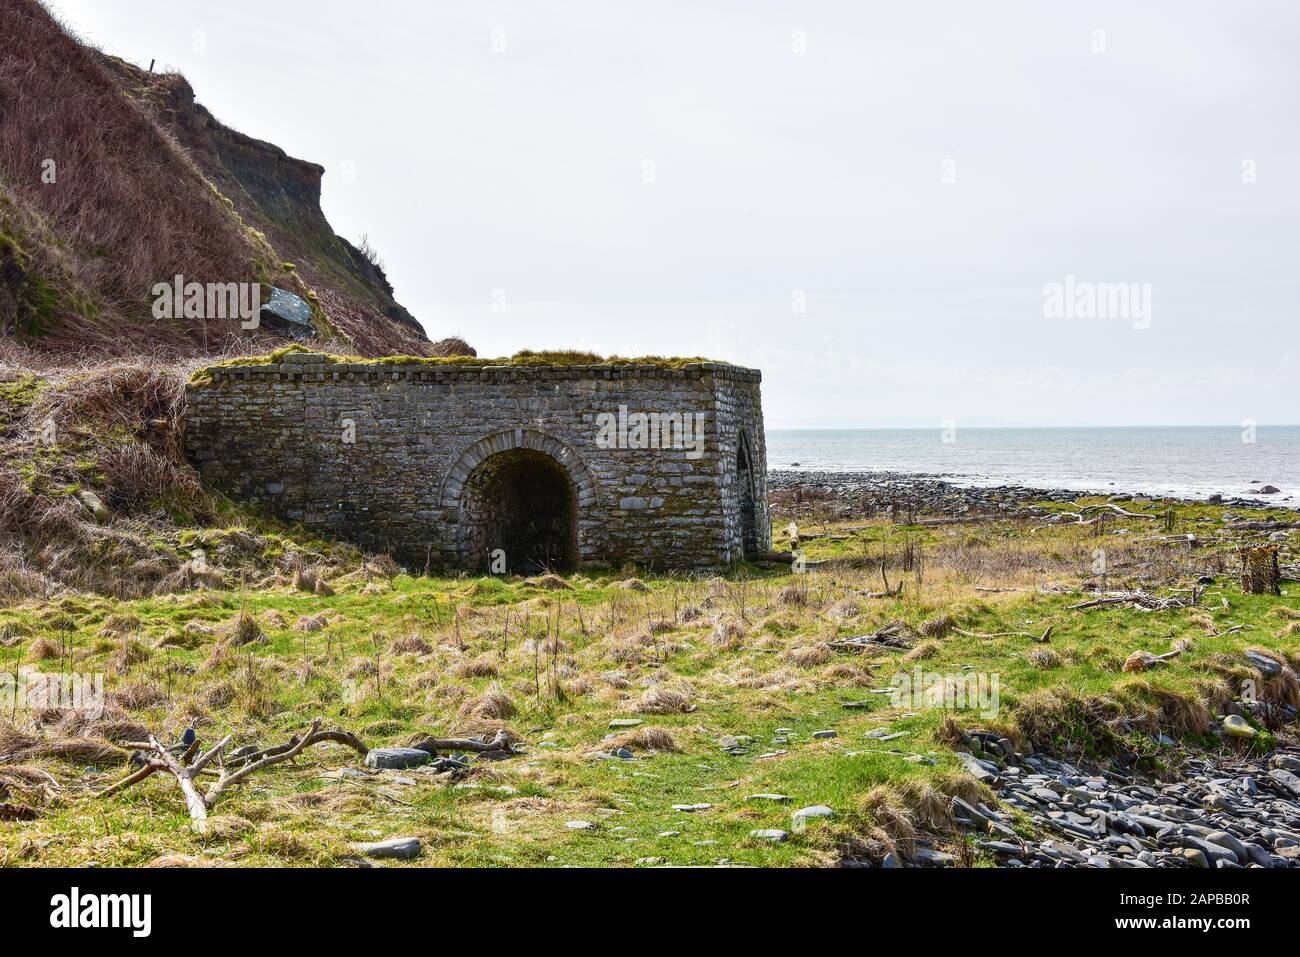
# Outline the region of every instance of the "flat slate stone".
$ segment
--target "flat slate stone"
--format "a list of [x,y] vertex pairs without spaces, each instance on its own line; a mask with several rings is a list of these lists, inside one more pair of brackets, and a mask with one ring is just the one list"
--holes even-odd
[[978,781],[990,783],[996,781],[998,776],[995,770],[989,769],[997,767],[981,761],[968,752],[957,752],[956,755],[963,765],[966,771]]
[[422,850],[421,841],[417,838],[397,838],[375,843],[353,844],[353,849],[358,853],[367,857],[379,859],[392,859],[409,860],[419,856]]
[[784,842],[790,837],[787,831],[779,829],[757,829],[750,832],[750,837],[757,839],[770,841],[774,843],[780,843]]
[[1245,656],[1252,665],[1266,675],[1275,675],[1280,673],[1282,667],[1280,663],[1268,656],[1253,650],[1249,650],[1245,652]]
[[797,822],[804,821],[814,818],[829,818],[834,815],[834,811],[830,807],[823,805],[814,805],[802,808],[793,813],[792,817]]
[[950,865],[955,861],[955,857],[950,853],[924,848],[916,848],[914,855],[914,859],[918,865],[944,867]]
[[366,766],[379,769],[404,769],[425,764],[432,760],[433,756],[427,751],[411,748],[377,748],[369,751],[366,756],[365,761]]
[[1005,841],[985,841],[982,847],[1004,854],[1018,856],[1023,855],[1024,851],[1021,846]]
[[1279,768],[1275,768],[1268,772],[1270,778],[1279,785],[1296,798],[1300,798],[1300,778],[1285,769]]
[[877,729],[864,735],[867,739],[884,742],[893,740],[904,737],[909,733],[905,731],[900,731],[891,733],[884,729]]

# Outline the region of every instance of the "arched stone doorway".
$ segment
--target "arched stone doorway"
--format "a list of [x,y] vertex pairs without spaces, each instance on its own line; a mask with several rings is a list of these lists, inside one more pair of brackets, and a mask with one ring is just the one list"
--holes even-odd
[[[551,437],[531,430],[518,429],[484,438],[462,453],[449,473],[442,492],[442,502],[456,518],[456,550],[459,563],[475,570],[535,574],[545,569],[571,569],[581,562],[580,530],[585,513],[596,499],[592,476],[573,450]],[[504,555],[504,569],[492,569],[493,553],[499,548]]]
[[742,548],[745,557],[755,556],[759,551],[756,504],[754,488],[754,479],[747,436],[742,432],[739,436],[735,461],[736,477],[736,498],[739,504]]
[[505,572],[531,575],[546,570],[566,570],[575,566],[577,554],[577,507],[575,489],[562,465],[545,453],[529,449],[514,449],[488,457],[467,477],[461,502],[460,547],[464,562],[475,568],[489,568],[494,551],[502,551]]

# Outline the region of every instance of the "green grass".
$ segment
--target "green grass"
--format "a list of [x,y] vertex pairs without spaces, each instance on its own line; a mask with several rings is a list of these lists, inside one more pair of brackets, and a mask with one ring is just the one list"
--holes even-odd
[[[1300,615],[1300,585],[1281,597],[1243,595],[1231,578],[1231,551],[1220,544],[1191,552],[1135,541],[1148,523],[1122,519],[1106,533],[1010,521],[908,529],[879,521],[848,523],[806,543],[811,558],[897,555],[905,539],[919,540],[921,573],[889,570],[904,592],[891,598],[865,598],[880,586],[877,568],[827,567],[796,579],[781,570],[741,569],[722,579],[646,577],[647,593],[623,588],[624,574],[591,571],[567,578],[574,590],[549,591],[519,579],[396,577],[339,569],[327,598],[281,586],[117,601],[85,595],[0,609],[1,667],[35,663],[30,650],[41,638],[71,641],[72,659],[45,661],[46,670],[105,671],[110,692],[152,686],[163,698],[116,714],[171,738],[194,716],[205,742],[234,732],[236,744],[281,742],[319,715],[378,747],[422,734],[483,733],[503,724],[518,735],[526,754],[484,768],[457,785],[408,770],[355,781],[321,776],[356,762],[350,751],[320,747],[296,764],[267,770],[216,806],[217,825],[205,838],[193,834],[174,783],[160,775],[105,801],[91,795],[124,771],[41,761],[61,786],[36,823],[0,823],[0,862],[135,865],[169,854],[243,865],[331,865],[346,859],[351,841],[417,834],[426,847],[416,866],[631,866],[646,858],[681,865],[727,862],[771,867],[832,863],[845,840],[876,828],[863,796],[882,786],[904,807],[918,788],[950,789],[958,766],[946,742],[945,718],[1022,737],[1032,728],[1042,744],[1073,754],[1128,753],[1157,775],[1178,763],[1151,735],[1166,729],[1185,747],[1239,748],[1186,723],[1244,676],[1243,648],[1269,648],[1295,665],[1298,646],[1286,614]],[[901,650],[800,659],[790,652],[904,620],[915,628],[946,613],[970,633],[1054,630],[1048,646],[1023,637],[979,638],[948,632],[920,662],[903,661]],[[920,665],[927,673],[998,675],[1001,707],[996,717],[894,706],[889,696],[870,693]],[[1071,611],[1099,546],[1112,555],[1112,587],[1140,584],[1162,594],[1216,565],[1224,567],[1199,608],[1150,613],[1121,608]],[[592,759],[617,717],[636,717],[671,734],[680,752],[641,754],[633,761]],[[1162,670],[1131,676],[1120,669],[1132,651],[1166,652],[1174,640],[1189,638],[1193,647]],[[667,714],[638,713],[636,704],[651,683],[689,690],[689,709]],[[516,713],[495,722],[462,715],[463,707],[496,684],[509,696]],[[260,622],[267,642],[218,652],[244,606]],[[827,804],[837,816],[795,832],[790,812],[809,804]],[[1223,509],[1181,508],[1177,520],[1221,528]],[[1089,709],[1101,702],[1129,724],[1102,733]],[[223,532],[193,528],[180,544],[220,548]],[[117,665],[128,639],[151,649],[145,661]],[[295,631],[300,616],[332,614],[322,632]],[[185,648],[168,645],[193,622],[210,627]],[[749,838],[759,827],[792,831],[782,845]],[[752,739],[743,755],[721,750],[726,734]],[[431,650],[398,652],[393,643],[416,634]],[[763,791],[789,795],[784,805],[746,800]],[[534,654],[530,646],[558,636],[560,652]],[[886,743],[866,737],[875,728],[907,735]],[[698,802],[712,807],[688,814],[670,806]],[[730,622],[738,632],[730,642],[714,637]],[[1045,648],[1056,656],[1049,668],[1033,660]],[[570,820],[590,821],[593,830],[568,830]],[[223,685],[230,700],[211,697]]]

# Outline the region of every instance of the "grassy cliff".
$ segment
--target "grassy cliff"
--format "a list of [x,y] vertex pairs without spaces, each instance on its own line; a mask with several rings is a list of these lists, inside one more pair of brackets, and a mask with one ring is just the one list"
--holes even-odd
[[97,355],[222,354],[246,349],[250,340],[273,346],[276,338],[265,330],[250,335],[236,324],[154,319],[149,290],[179,274],[194,282],[270,283],[308,301],[318,338],[366,354],[433,351],[418,323],[397,303],[382,269],[331,229],[319,206],[322,169],[221,125],[198,103],[183,76],[151,73],[102,54],[67,33],[37,0],[7,0],[0,24],[0,45],[7,53],[0,75],[0,314],[0,333],[44,354],[86,352]]

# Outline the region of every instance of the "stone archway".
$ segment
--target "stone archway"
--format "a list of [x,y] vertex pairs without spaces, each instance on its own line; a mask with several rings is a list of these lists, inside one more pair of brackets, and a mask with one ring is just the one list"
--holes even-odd
[[448,474],[441,495],[442,504],[456,520],[456,551],[459,562],[469,567],[487,570],[496,549],[504,553],[505,571],[532,575],[546,568],[569,569],[580,562],[580,521],[596,498],[592,476],[575,452],[554,438],[532,430],[518,429],[484,438],[462,453]]

